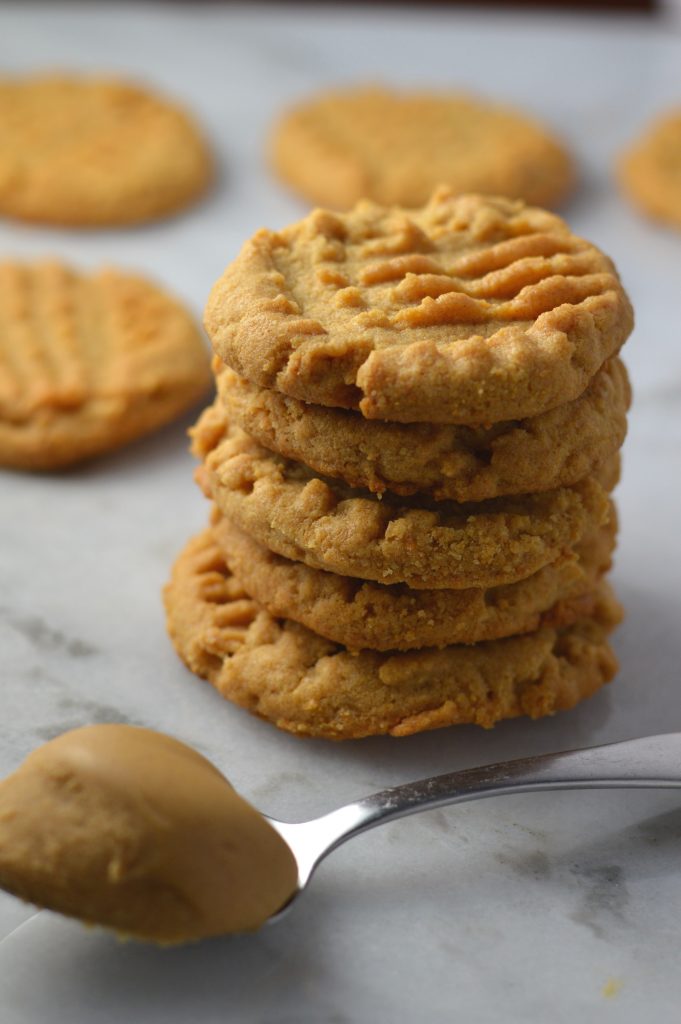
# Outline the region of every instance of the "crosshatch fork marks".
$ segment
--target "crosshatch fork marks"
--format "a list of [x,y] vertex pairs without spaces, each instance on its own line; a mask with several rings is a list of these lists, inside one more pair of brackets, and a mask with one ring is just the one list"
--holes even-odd
[[603,363],[618,351],[633,326],[631,307],[610,259],[588,242],[573,235],[560,217],[517,201],[471,195],[457,196],[441,188],[422,209],[385,208],[364,200],[346,215],[319,209],[281,231],[257,231],[212,290],[206,312],[206,326],[217,355],[246,380],[325,407],[358,408],[367,419],[477,425],[536,416],[580,396]]
[[51,260],[34,264],[0,263],[0,464],[31,469],[53,469],[118,446],[165,423],[194,403],[210,386],[209,360],[196,324],[183,307],[151,282],[135,275],[108,268],[87,276]]
[[90,376],[92,360],[87,358],[87,336],[93,327],[86,307],[90,304],[75,274],[54,261],[33,266],[8,263],[0,263],[0,411],[5,418],[24,419],[40,407],[73,408],[83,404],[92,388]]

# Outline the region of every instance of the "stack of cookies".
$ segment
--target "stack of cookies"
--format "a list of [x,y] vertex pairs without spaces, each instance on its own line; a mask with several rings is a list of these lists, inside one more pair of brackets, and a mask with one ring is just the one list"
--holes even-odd
[[166,592],[169,632],[184,662],[227,697],[290,732],[339,739],[386,733],[401,735],[461,722],[487,726],[519,714],[538,718],[572,706],[611,679],[617,667],[607,639],[622,613],[604,579],[615,545],[616,519],[610,495],[619,475],[618,450],[625,436],[630,387],[618,353],[632,326],[632,310],[611,261],[554,215],[519,201],[455,195],[441,188],[423,208],[408,211],[363,201],[345,215],[319,210],[281,232],[259,231],[211,291],[205,322],[214,347],[218,395],[192,432],[199,482],[214,504],[211,525],[181,554]]

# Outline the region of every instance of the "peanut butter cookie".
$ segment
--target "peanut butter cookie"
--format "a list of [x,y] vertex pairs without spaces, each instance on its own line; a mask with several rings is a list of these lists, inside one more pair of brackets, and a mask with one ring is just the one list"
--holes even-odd
[[0,213],[19,219],[59,225],[86,226],[120,225],[149,220],[178,211],[202,193],[212,175],[212,160],[195,124],[186,114],[172,104],[142,88],[114,80],[52,75],[0,80]]
[[640,140],[635,143],[620,161],[618,171],[622,186],[634,203],[649,216],[681,229],[681,107],[656,120]]
[[258,231],[212,289],[204,320],[215,351],[223,361],[244,378],[307,402],[359,410],[367,419],[473,425],[533,417],[579,397],[604,362],[619,350],[632,328],[632,310],[611,261],[589,243],[574,236],[560,218],[517,201],[455,195],[441,188],[424,208],[409,212],[362,202],[344,216],[319,210],[280,232]]
[[507,494],[529,493],[573,484],[590,474],[622,445],[626,434],[626,415],[631,395],[626,369],[617,357],[602,366],[580,398],[533,418],[496,424],[490,428],[418,423],[406,424],[366,420],[356,412],[308,404],[277,392],[254,385],[227,368],[217,368],[219,397],[215,418],[227,416],[262,445],[286,457],[303,461],[317,473],[342,479],[352,487],[363,487],[380,494],[386,490],[407,496],[419,492],[437,499],[452,499],[460,502],[479,501]]
[[459,193],[472,191],[521,198],[532,203],[550,206],[561,201],[574,184],[573,162],[562,145],[535,121],[516,111],[466,95],[424,92],[401,93],[378,87],[362,87],[315,96],[286,113],[275,128],[271,145],[271,161],[278,176],[313,203],[343,209],[366,197],[387,205],[420,206],[438,184],[446,184]]
[[197,474],[200,485],[226,517],[273,552],[319,569],[384,583],[403,583],[418,589],[456,589],[499,586],[528,577],[570,549],[587,531],[605,523],[608,513],[607,491],[594,476],[571,487],[470,505],[386,496],[381,499],[316,475],[304,465],[267,451],[241,430],[225,423],[221,434],[199,427],[194,434],[194,453],[205,458]]
[[210,360],[197,325],[180,304],[156,286],[138,276],[111,269],[90,275],[80,274],[54,261],[34,264],[0,263],[0,465],[31,469],[56,469],[117,447],[164,424],[194,404],[211,387]]
[[609,568],[615,541],[614,512],[608,524],[587,536],[569,553],[521,582],[487,590],[471,588],[460,590],[412,590],[401,584],[387,586],[326,572],[278,556],[249,537],[223,516],[213,518],[213,535],[231,572],[241,581],[247,592],[275,618],[288,618],[350,649],[401,650],[455,644],[471,644],[537,630],[542,623],[565,626],[582,616],[584,596],[590,594],[601,575]]
[[453,724],[472,723],[489,728],[499,720],[524,715],[537,718],[570,708],[595,692],[612,678],[618,666],[606,638],[621,617],[621,609],[605,584],[600,584],[582,618],[569,627],[546,626],[526,635],[469,646],[455,646],[395,654],[364,650],[356,655],[291,621],[273,618],[245,592],[238,580],[230,574],[210,529],[192,540],[176,562],[165,596],[168,630],[179,655],[193,672],[207,679],[223,696],[281,728],[300,735],[342,739],[389,733],[398,737]]

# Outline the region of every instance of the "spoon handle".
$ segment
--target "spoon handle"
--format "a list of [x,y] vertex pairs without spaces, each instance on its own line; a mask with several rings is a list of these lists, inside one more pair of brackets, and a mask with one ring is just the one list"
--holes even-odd
[[300,884],[305,884],[318,864],[327,854],[352,837],[383,823],[424,810],[499,795],[540,790],[603,788],[681,788],[681,733],[672,733],[565,752],[528,757],[506,762],[449,773],[386,789],[304,824],[285,826],[281,833],[299,850],[305,850],[305,863],[300,863]]

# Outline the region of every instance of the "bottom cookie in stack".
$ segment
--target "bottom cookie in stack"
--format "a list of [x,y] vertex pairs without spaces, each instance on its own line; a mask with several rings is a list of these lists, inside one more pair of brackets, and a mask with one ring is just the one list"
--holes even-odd
[[[213,526],[191,540],[177,561],[164,594],[170,635],[181,658],[193,672],[207,679],[225,697],[283,729],[300,735],[345,739],[384,734],[403,736],[447,725],[472,723],[491,728],[499,720],[526,715],[534,719],[571,708],[613,678],[618,664],[608,644],[608,635],[622,618],[621,609],[601,575],[608,564],[614,536],[614,527],[584,541],[582,549],[566,560],[575,571],[572,580],[546,582],[533,592],[534,610],[528,615],[528,602],[508,595],[512,587],[493,588],[506,593],[495,598],[514,631],[518,627],[517,610],[524,609],[526,632],[501,638],[399,651],[368,649],[355,651],[289,618],[276,617],[248,593],[227,563],[247,565],[238,543],[247,543],[226,520],[217,519]],[[286,559],[261,551],[259,559],[274,557],[280,583],[271,582],[269,601],[276,603],[281,580],[292,580]],[[318,573],[301,581],[299,591],[324,585],[325,573],[289,562],[295,572]],[[368,586],[387,591],[393,588],[347,580],[350,600]],[[250,593],[256,592],[257,558],[251,558]],[[425,590],[414,598],[425,602],[438,596]],[[547,604],[551,589],[566,596]],[[302,619],[306,602],[302,597],[296,605]],[[523,581],[528,597],[533,585]]]

